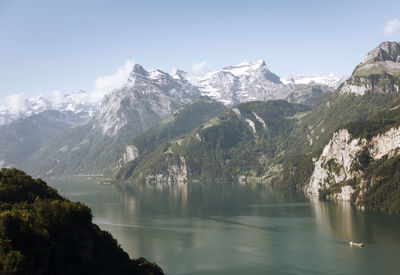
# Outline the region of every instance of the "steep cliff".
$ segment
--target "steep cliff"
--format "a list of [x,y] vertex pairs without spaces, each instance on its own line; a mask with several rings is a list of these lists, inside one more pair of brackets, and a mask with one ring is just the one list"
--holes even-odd
[[186,80],[158,70],[146,70],[136,63],[126,84],[122,87],[113,91],[104,97],[98,110],[89,122],[70,128],[51,139],[22,162],[15,166],[25,170],[36,176],[47,177],[54,177],[84,174],[110,175],[115,171],[115,167],[132,159],[135,154],[133,147],[126,147],[132,138],[140,134],[169,116],[180,107],[200,97],[200,92]]
[[400,111],[398,107],[377,114],[369,120],[357,123],[348,124],[334,134],[332,138],[318,157],[313,159],[314,169],[309,181],[302,189],[310,195],[318,195],[323,198],[353,201],[359,207],[365,208],[382,209],[395,213],[400,213],[400,184],[398,180],[400,153]]

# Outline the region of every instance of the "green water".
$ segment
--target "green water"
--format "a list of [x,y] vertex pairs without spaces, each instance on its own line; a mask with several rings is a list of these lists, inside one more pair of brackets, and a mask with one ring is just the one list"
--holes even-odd
[[[135,186],[101,185],[96,182],[71,180],[50,183],[63,195],[75,201],[81,201],[91,207],[94,215],[94,222],[114,236],[131,257],[143,256],[161,266],[167,274],[400,274],[400,217],[380,213],[358,210],[347,203],[324,202],[308,199],[299,193],[278,190],[266,185],[210,184],[195,184]],[[365,248],[356,248],[348,246],[347,242],[352,240],[365,243]]]

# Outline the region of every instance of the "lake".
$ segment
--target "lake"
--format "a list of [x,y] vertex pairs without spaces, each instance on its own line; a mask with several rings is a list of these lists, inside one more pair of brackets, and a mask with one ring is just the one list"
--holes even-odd
[[[197,184],[105,185],[93,180],[65,180],[48,182],[62,194],[72,200],[85,203],[92,209],[95,223],[112,234],[131,257],[142,256],[160,265],[167,274],[400,274],[400,217],[377,212],[359,210],[347,203],[321,201],[306,198],[303,194],[274,188],[268,185],[254,184]],[[348,241],[364,242],[365,248],[349,247]]]

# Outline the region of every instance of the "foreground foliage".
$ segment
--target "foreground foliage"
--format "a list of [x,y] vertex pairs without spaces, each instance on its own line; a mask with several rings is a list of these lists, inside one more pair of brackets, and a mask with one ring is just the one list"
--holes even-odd
[[0,174],[0,274],[151,274],[163,274],[162,270],[156,265],[142,258],[131,260],[109,233],[101,230],[93,224],[91,210],[83,204],[72,202],[60,196],[55,189],[49,187],[41,179],[34,179],[17,169],[1,169]]

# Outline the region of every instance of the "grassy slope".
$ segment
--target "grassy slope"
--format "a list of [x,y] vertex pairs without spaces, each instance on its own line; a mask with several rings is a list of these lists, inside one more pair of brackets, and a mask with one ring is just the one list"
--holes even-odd
[[80,120],[73,114],[63,113],[56,111],[47,111],[22,119],[21,119],[0,127],[0,161],[5,160],[6,165],[16,165],[22,161],[46,142],[68,128],[74,123],[76,123]]
[[182,107],[170,117],[131,140],[130,144],[135,146],[139,152],[139,158],[132,162],[128,163],[120,169],[117,178],[124,178],[128,176],[137,164],[144,159],[147,155],[152,153],[159,145],[172,140],[181,138],[198,126],[226,110],[226,107],[220,103],[207,97],[201,97],[193,102]]
[[[198,127],[183,139],[167,142],[157,147],[155,151],[145,156],[125,174],[124,178],[138,179],[140,175],[149,175],[167,172],[169,166],[181,164],[180,156],[184,157],[189,170],[190,179],[195,180],[235,179],[238,175],[246,175],[252,177],[260,177],[266,173],[265,169],[279,154],[278,148],[299,120],[299,114],[311,111],[307,106],[296,104],[290,104],[284,101],[270,101],[268,102],[254,102],[240,104],[234,107],[240,111],[240,117],[232,110],[227,111]],[[255,124],[256,134],[252,131],[246,119],[250,119]],[[264,129],[262,123],[257,120],[255,114],[263,119],[268,128]]]

